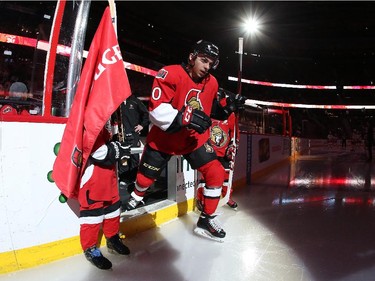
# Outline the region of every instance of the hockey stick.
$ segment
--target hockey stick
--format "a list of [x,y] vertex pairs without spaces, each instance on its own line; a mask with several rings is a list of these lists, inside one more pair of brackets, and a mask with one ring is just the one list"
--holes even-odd
[[[231,162],[229,173],[227,190],[225,196],[225,197],[220,200],[219,204],[222,205],[226,204],[229,200],[231,192],[233,180],[234,173],[235,159],[235,155],[233,155],[233,160],[229,162]],[[242,67],[243,45],[243,38],[239,36],[239,50],[238,48],[239,60],[238,80],[237,89],[237,95],[241,95],[242,90],[242,86],[241,82],[242,78]],[[236,114],[235,119],[235,123],[233,129],[234,130],[232,139],[231,140],[235,147],[235,151],[237,151],[237,146],[236,141],[237,133],[236,135],[238,124],[239,118],[238,114]]]
[[233,131],[233,135],[230,141],[234,145],[235,149],[235,151],[232,156],[232,159],[234,159],[230,161],[229,174],[228,180],[227,191],[225,195],[220,201],[220,205],[224,205],[229,201],[232,188],[234,172],[235,162],[235,155],[238,149],[236,140],[237,138],[238,122],[238,118],[236,115],[235,125],[234,123]]
[[[229,162],[231,162],[229,173],[227,189],[226,193],[224,197],[220,199],[219,205],[222,206],[226,204],[229,200],[232,187],[234,171],[235,157],[236,156],[233,156],[233,160]],[[232,138],[232,142],[233,140],[237,151],[237,147],[235,143],[235,132],[233,137]],[[234,129],[235,131],[235,126]],[[225,170],[227,170],[226,168]]]

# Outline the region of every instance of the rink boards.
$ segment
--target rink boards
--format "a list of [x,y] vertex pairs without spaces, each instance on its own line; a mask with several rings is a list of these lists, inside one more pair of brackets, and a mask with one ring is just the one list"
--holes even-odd
[[[79,241],[78,203],[71,199],[65,204],[59,202],[60,193],[52,179],[52,169],[65,124],[29,122],[6,122],[0,121],[0,222],[0,274],[31,267],[74,255],[82,252]],[[197,179],[196,171],[190,168],[186,161],[180,157],[173,157],[168,166],[168,199],[148,207],[143,214],[129,218],[122,215],[121,231],[127,235],[131,235],[159,225],[193,210],[193,200]],[[254,174],[265,168],[288,158],[291,150],[286,148],[290,142],[288,138],[277,136],[252,135],[241,134],[240,149],[236,159],[236,164],[234,176],[234,186],[238,187],[247,181],[247,173]],[[106,242],[102,238],[102,245]]]

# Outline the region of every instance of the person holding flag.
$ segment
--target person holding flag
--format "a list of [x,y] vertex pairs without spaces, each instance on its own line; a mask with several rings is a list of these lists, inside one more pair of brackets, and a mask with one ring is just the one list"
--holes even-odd
[[118,161],[130,158],[130,147],[118,141],[111,141],[111,116],[125,99],[131,95],[131,90],[113,25],[109,7],[107,7],[92,41],[72,105],[69,117],[64,132],[58,154],[53,167],[53,178],[57,186],[68,199],[77,199],[80,205],[80,242],[87,260],[100,269],[111,269],[112,263],[103,256],[97,245],[100,229],[103,231],[109,251],[128,256],[130,252],[119,236],[121,204],[118,187],[117,170],[116,165]]

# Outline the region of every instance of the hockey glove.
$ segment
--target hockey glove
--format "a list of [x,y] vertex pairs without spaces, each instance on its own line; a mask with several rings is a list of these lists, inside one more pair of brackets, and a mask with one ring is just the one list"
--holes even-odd
[[241,110],[243,110],[245,106],[244,106],[246,98],[238,94],[234,97],[230,96],[227,97],[226,101],[226,105],[224,108],[224,110],[228,116],[232,113],[232,112],[237,113]]
[[129,146],[126,142],[113,141],[115,142],[111,142],[107,145],[108,147],[108,154],[112,156],[116,160],[120,160],[129,159],[131,154],[130,148],[130,144]]
[[229,161],[233,161],[237,151],[236,147],[232,144],[230,144],[227,148],[225,154],[226,159]]
[[[107,167],[109,167],[117,163],[115,161],[126,160],[130,158],[131,151],[130,150],[130,146],[127,146],[123,143],[118,142],[120,141],[112,141],[102,146],[98,149],[92,154],[91,155],[91,160],[96,164],[100,166]],[[108,149],[103,149],[106,147]]]
[[170,132],[175,132],[179,131],[182,127],[186,127],[194,130],[200,134],[204,133],[212,124],[211,119],[204,112],[200,110],[194,109],[190,106],[185,106],[187,107],[183,107],[181,111],[179,111],[175,118],[170,127],[167,131]]
[[244,110],[245,106],[245,104],[246,98],[244,96],[237,94],[235,98],[235,103],[237,108],[237,112],[238,111]]

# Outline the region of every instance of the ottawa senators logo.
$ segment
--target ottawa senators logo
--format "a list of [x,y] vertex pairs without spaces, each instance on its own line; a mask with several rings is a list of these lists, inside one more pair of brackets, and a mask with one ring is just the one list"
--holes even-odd
[[211,143],[220,148],[226,145],[228,139],[228,135],[222,130],[220,126],[216,125],[214,126],[212,126],[210,132],[210,137]]
[[76,168],[81,168],[82,166],[83,159],[82,152],[83,151],[79,150],[75,145],[71,158],[71,160],[74,166],[78,167]]
[[201,92],[200,90],[195,89],[191,89],[187,94],[185,100],[185,104],[188,105],[189,105],[194,109],[202,110],[203,112],[203,107],[201,102],[199,96]]

